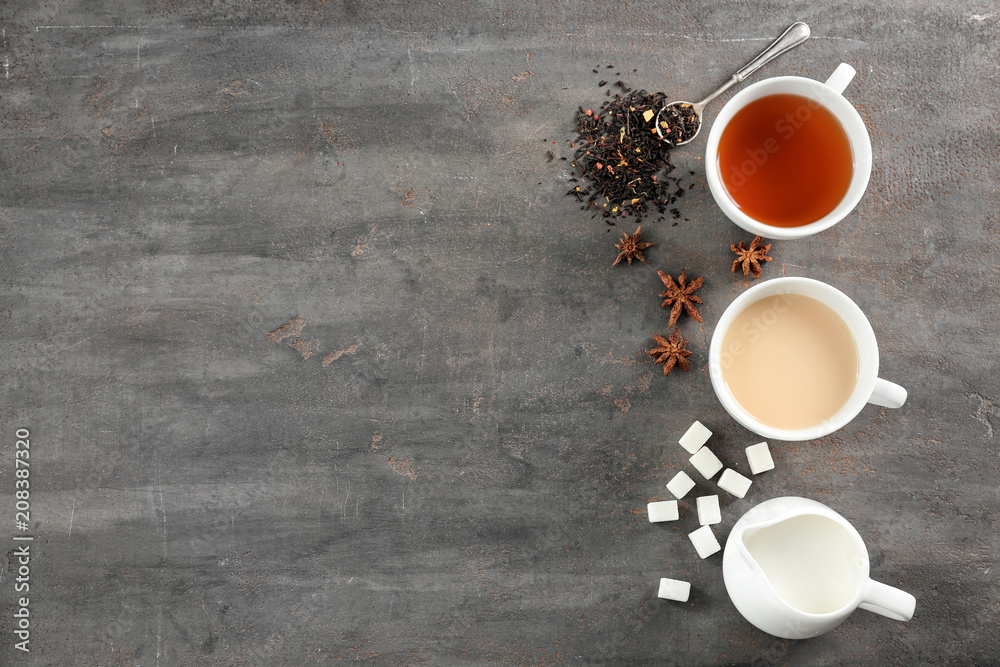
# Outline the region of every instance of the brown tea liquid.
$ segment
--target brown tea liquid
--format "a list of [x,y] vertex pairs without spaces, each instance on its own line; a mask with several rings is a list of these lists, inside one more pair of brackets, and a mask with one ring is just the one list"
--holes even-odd
[[853,154],[847,134],[834,114],[814,100],[799,95],[775,94],[751,102],[735,114],[724,130],[719,142],[718,156],[722,179],[730,196],[743,212],[759,222],[780,227],[797,227],[817,221],[835,209],[847,192],[853,175]]

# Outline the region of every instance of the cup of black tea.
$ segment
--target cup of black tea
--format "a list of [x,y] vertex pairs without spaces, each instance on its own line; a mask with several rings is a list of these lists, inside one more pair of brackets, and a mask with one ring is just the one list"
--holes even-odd
[[838,223],[855,208],[867,188],[872,168],[872,149],[868,132],[858,112],[842,94],[857,72],[850,65],[841,64],[826,82],[795,76],[772,77],[754,84],[738,93],[722,108],[709,134],[706,156],[707,179],[713,196],[725,215],[749,233],[773,239],[792,239],[813,235]]

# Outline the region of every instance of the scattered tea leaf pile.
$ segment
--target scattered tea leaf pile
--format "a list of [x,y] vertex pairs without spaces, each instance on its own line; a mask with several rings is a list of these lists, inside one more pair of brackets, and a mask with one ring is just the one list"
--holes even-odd
[[633,216],[638,220],[653,209],[662,214],[684,191],[670,174],[674,167],[670,161],[671,143],[660,139],[655,126],[657,112],[669,101],[663,93],[649,93],[645,90],[633,91],[619,81],[614,84],[620,90],[597,111],[580,107],[576,119],[576,138],[570,145],[575,149],[573,165],[577,170],[577,185],[568,192],[582,202],[584,210],[597,209],[606,219]]

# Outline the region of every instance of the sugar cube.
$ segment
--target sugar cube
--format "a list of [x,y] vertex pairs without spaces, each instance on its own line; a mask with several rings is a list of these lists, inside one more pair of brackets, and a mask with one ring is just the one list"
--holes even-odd
[[727,468],[722,474],[718,482],[719,487],[735,496],[744,498],[751,484],[751,480],[737,472],[731,469]]
[[762,442],[757,444],[750,446],[745,449],[751,473],[755,475],[765,471],[772,470],[775,466],[766,442]]
[[679,518],[678,508],[678,504],[676,500],[669,501],[649,502],[647,505],[648,517],[650,522],[657,522],[674,521]]
[[661,578],[659,586],[658,597],[665,599],[683,602],[687,602],[689,598],[691,585],[690,582],[667,578]]
[[723,468],[723,464],[713,452],[706,446],[699,449],[694,455],[690,457],[689,461],[706,479],[710,479]]
[[721,513],[718,494],[698,497],[696,503],[699,523],[702,525],[716,524],[721,523]]
[[679,444],[692,454],[696,453],[705,443],[713,433],[698,421],[695,421],[679,440]]
[[689,534],[689,538],[693,544],[699,556],[703,559],[721,550],[721,546],[712,531],[710,526],[705,525]]
[[676,498],[681,499],[695,486],[695,482],[683,471],[679,471],[666,485],[667,488]]

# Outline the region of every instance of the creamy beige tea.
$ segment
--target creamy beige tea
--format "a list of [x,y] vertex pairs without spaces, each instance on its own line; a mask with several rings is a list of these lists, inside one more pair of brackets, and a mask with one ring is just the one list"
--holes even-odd
[[857,345],[847,324],[832,308],[813,298],[794,293],[763,298],[749,305],[736,316],[724,336],[720,359],[722,378],[733,397],[747,413],[760,422],[774,428],[793,430],[813,427],[834,416],[847,402],[857,382],[859,365]]

